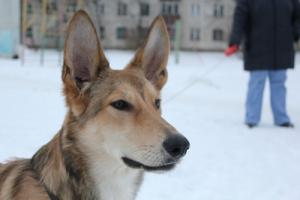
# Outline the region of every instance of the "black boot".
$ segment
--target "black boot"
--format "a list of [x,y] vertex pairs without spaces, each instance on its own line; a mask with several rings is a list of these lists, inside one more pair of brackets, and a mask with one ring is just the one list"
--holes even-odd
[[292,123],[288,122],[284,123],[283,123],[279,125],[280,127],[287,128],[294,128],[294,125]]
[[247,127],[251,129],[257,126],[256,124],[250,123],[246,123],[247,126],[249,126]]

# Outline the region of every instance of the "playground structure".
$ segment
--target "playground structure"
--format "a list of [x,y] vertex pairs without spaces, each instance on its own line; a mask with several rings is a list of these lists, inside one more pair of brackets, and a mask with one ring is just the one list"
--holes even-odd
[[[21,31],[21,40],[23,45],[20,54],[21,60],[23,65],[25,63],[26,53],[26,47],[40,50],[40,64],[43,65],[44,63],[44,59],[45,49],[48,48],[56,49],[59,55],[59,62],[61,62],[61,56],[63,48],[64,34],[66,27],[67,23],[70,18],[75,12],[77,10],[84,8],[84,0],[60,0],[62,1],[54,0],[43,0],[39,1],[33,0],[21,0]],[[33,39],[33,35],[36,35],[35,39]],[[38,46],[36,43],[38,39]]]

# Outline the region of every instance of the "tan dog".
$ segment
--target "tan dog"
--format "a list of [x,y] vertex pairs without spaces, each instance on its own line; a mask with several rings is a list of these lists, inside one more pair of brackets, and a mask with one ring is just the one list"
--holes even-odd
[[30,159],[17,160],[0,166],[0,200],[133,200],[141,183],[144,171],[171,169],[185,154],[189,146],[189,142],[161,117],[160,100],[160,91],[167,79],[166,65],[169,52],[169,40],[165,24],[161,17],[156,18],[151,27],[147,38],[144,44],[136,53],[133,59],[124,70],[112,70],[102,50],[93,24],[88,15],[83,11],[78,11],[72,19],[68,28],[64,54],[64,62],[62,77],[68,110],[63,126],[59,132],[49,143],[44,146]]

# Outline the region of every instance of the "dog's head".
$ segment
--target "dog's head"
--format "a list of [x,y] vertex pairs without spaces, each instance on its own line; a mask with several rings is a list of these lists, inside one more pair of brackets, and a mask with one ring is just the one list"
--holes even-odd
[[101,159],[105,154],[133,168],[143,168],[147,170],[156,170],[171,169],[185,154],[189,146],[188,140],[177,132],[178,131],[161,117],[160,96],[160,91],[166,82],[167,78],[167,72],[166,68],[169,51],[169,39],[165,23],[161,17],[157,17],[151,25],[147,38],[142,46],[137,51],[131,62],[122,70],[112,70],[105,56],[97,36],[94,25],[88,15],[83,11],[78,11],[72,19],[68,27],[64,53],[64,64],[62,76],[67,104],[73,119],[72,123],[73,136],[80,141],[91,156]]

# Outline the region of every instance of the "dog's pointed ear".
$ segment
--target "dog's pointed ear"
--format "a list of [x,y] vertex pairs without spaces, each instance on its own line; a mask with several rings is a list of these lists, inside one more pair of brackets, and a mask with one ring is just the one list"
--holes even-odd
[[144,73],[146,78],[159,90],[163,87],[167,80],[167,69],[166,69],[170,48],[169,36],[166,25],[162,16],[158,16],[153,22],[149,30],[148,35],[144,43],[140,49],[136,53],[134,58],[128,66],[128,68],[134,68],[141,67]]
[[81,10],[76,13],[70,22],[69,26],[68,26],[64,52],[64,62],[62,74],[62,79],[64,83],[64,93],[66,97],[66,101],[68,106],[74,115],[78,116],[84,112],[88,104],[88,98],[86,98],[85,92],[89,91],[88,88],[92,82],[96,80],[100,76],[104,76],[105,72],[107,72],[109,68],[109,64],[100,45],[95,28],[90,18],[86,12]]
[[90,18],[86,12],[80,9],[74,16],[71,20],[67,30],[67,34],[65,43],[64,56],[64,61],[63,80],[68,74],[73,81],[74,81],[76,86],[80,89],[84,83],[92,81],[96,79],[100,72],[105,70],[109,68],[109,64],[100,45],[97,35],[96,30]]

